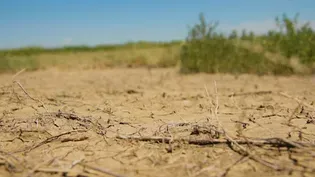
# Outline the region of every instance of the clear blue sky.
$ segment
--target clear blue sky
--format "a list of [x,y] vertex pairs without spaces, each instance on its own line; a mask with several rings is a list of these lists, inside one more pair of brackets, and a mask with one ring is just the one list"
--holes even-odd
[[300,12],[300,20],[315,21],[315,0],[214,0],[115,0],[0,0],[0,48],[22,47],[32,45],[50,47],[66,45],[76,45],[80,44],[91,45],[113,43],[121,43],[129,41],[147,40],[154,41],[162,41],[176,39],[184,39],[187,33],[187,26],[197,22],[199,13],[203,12],[208,20],[218,20],[223,31],[228,31],[234,28],[240,28],[242,27],[251,28],[255,31],[262,31],[269,27],[274,17],[286,13],[291,17]]

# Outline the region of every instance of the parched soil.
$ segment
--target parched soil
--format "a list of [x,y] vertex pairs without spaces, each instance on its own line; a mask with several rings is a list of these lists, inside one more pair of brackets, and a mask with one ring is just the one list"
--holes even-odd
[[51,70],[22,73],[13,78],[10,74],[0,75],[0,132],[0,176],[36,176],[73,176],[181,176],[185,177],[208,176],[311,176],[315,176],[315,105],[315,79],[309,76],[301,77],[296,76],[286,77],[239,75],[241,76],[200,74],[188,75],[181,75],[174,69],[111,69],[107,70],[79,71],[63,71]]

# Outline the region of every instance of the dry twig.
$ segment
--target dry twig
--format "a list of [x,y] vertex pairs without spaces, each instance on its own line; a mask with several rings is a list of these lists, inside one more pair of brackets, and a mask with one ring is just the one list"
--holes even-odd
[[[218,118],[218,110],[217,112],[216,110],[214,115],[216,119],[218,122],[219,126],[222,130],[224,135],[228,141],[229,141],[237,147],[247,156],[253,160],[254,160],[259,163],[268,167],[272,168],[276,170],[283,170],[283,167],[278,166],[280,165],[273,164],[260,158],[242,146],[235,140],[229,135],[220,122]],[[215,109],[219,108],[218,107],[218,95],[216,81],[214,81],[216,96],[216,102]]]
[[66,175],[62,175],[65,176],[80,176],[85,177],[90,176],[89,174],[75,170],[69,169],[52,168],[39,168],[34,171],[35,172],[51,173],[63,173],[65,174],[66,172]]
[[300,104],[301,104],[311,109],[315,110],[315,107],[309,104],[304,102],[301,100],[297,98],[287,94],[288,93],[281,92],[265,91],[256,91],[258,92],[254,92],[238,93],[234,93],[227,96],[230,97],[241,96],[258,95],[262,95],[275,93],[279,95],[287,98],[292,99],[299,103]]
[[231,168],[240,163],[244,161],[250,159],[246,156],[242,156],[242,157],[227,167],[225,168],[224,172],[221,173],[217,176],[220,177],[225,177],[231,169]]
[[309,108],[313,110],[315,110],[315,108],[311,105],[307,103],[306,103],[301,100],[297,98],[287,94],[283,92],[279,92],[278,94],[287,98],[295,100],[297,103],[304,105],[304,106]]
[[39,143],[33,146],[26,148],[26,149],[15,152],[15,153],[19,152],[23,152],[25,151],[27,153],[33,150],[34,149],[39,147],[43,145],[51,142],[57,139],[62,136],[77,132],[86,132],[86,130],[73,130],[75,131],[71,131],[63,133],[62,133],[58,135],[50,137]]
[[124,176],[114,173],[106,169],[92,166],[85,163],[78,163],[84,167],[86,167],[99,172],[115,177],[124,177]]
[[261,95],[274,93],[271,91],[256,91],[258,92],[253,92],[239,93],[234,93],[227,96],[229,97],[242,96],[257,95]]
[[[178,138],[165,137],[151,136],[127,136],[119,135],[115,138],[127,140],[148,141],[158,142],[162,143],[179,142],[184,142],[189,144],[200,145],[222,144],[229,144],[231,140],[227,139],[198,139]],[[239,140],[233,140],[233,143],[242,144],[250,144],[258,146],[266,145],[270,145],[278,147],[280,147],[301,148],[303,146],[315,147],[315,144],[312,143],[300,142],[289,141],[281,138],[268,138],[264,139],[249,139],[243,140],[237,139]]]

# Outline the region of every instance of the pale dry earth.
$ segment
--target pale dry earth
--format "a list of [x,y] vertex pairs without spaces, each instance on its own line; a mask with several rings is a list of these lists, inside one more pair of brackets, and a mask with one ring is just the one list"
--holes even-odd
[[[12,74],[1,74],[0,79],[1,86],[0,94],[0,176],[32,176],[36,177],[71,176],[111,176],[103,172],[106,170],[121,176],[185,176],[189,177],[204,176],[315,176],[315,152],[313,147],[315,142],[315,112],[312,104],[315,100],[314,79],[310,76],[294,76],[286,77],[242,75],[238,76],[220,74],[216,75],[204,74],[182,75],[174,69],[141,69],[118,69],[79,71],[66,71],[50,70],[31,72],[23,72],[14,78],[18,83],[13,83]],[[305,142],[307,146],[291,148],[286,147],[256,146],[249,144],[240,144],[254,156],[239,153],[235,145],[229,143],[197,145],[174,141],[170,143],[117,139],[116,135],[133,136],[157,136],[161,137],[201,139],[212,140],[215,136],[207,128],[219,125],[217,119],[233,139],[278,137],[288,141]],[[229,96],[230,94],[258,92],[263,94],[256,94]],[[226,140],[227,138],[223,133],[218,139]],[[213,111],[218,104],[218,115]],[[30,95],[28,97],[18,84]]]

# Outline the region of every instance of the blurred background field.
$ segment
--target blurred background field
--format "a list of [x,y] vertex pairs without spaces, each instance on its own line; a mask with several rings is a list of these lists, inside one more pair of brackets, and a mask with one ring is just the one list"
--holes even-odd
[[175,42],[165,43],[142,42],[120,45],[111,45],[91,47],[83,46],[73,46],[53,49],[49,49],[37,47],[33,47],[10,50],[4,50],[0,52],[0,68],[1,72],[15,72],[26,67],[29,70],[36,70],[52,68],[52,67],[62,69],[102,69],[112,67],[169,67],[177,65],[181,41],[173,41]]
[[59,48],[51,48],[31,47],[15,49],[6,49],[0,51],[0,72],[16,72],[24,68],[30,71],[52,68],[67,69],[101,69],[113,67],[146,67],[150,68],[161,67],[173,67],[178,66],[181,73],[194,73],[198,72],[213,73],[228,73],[237,74],[246,73],[262,75],[267,74],[285,75],[296,74],[313,74],[315,66],[315,35],[314,31],[307,22],[302,24],[300,23],[297,14],[294,18],[290,18],[284,15],[275,18],[275,23],[279,29],[271,30],[265,34],[256,34],[245,29],[240,34],[236,31],[231,31],[228,35],[220,33],[216,30],[219,23],[211,21],[207,21],[202,13],[199,16],[199,21],[190,28],[185,41],[155,42],[140,41],[117,45],[77,46],[67,46]]

